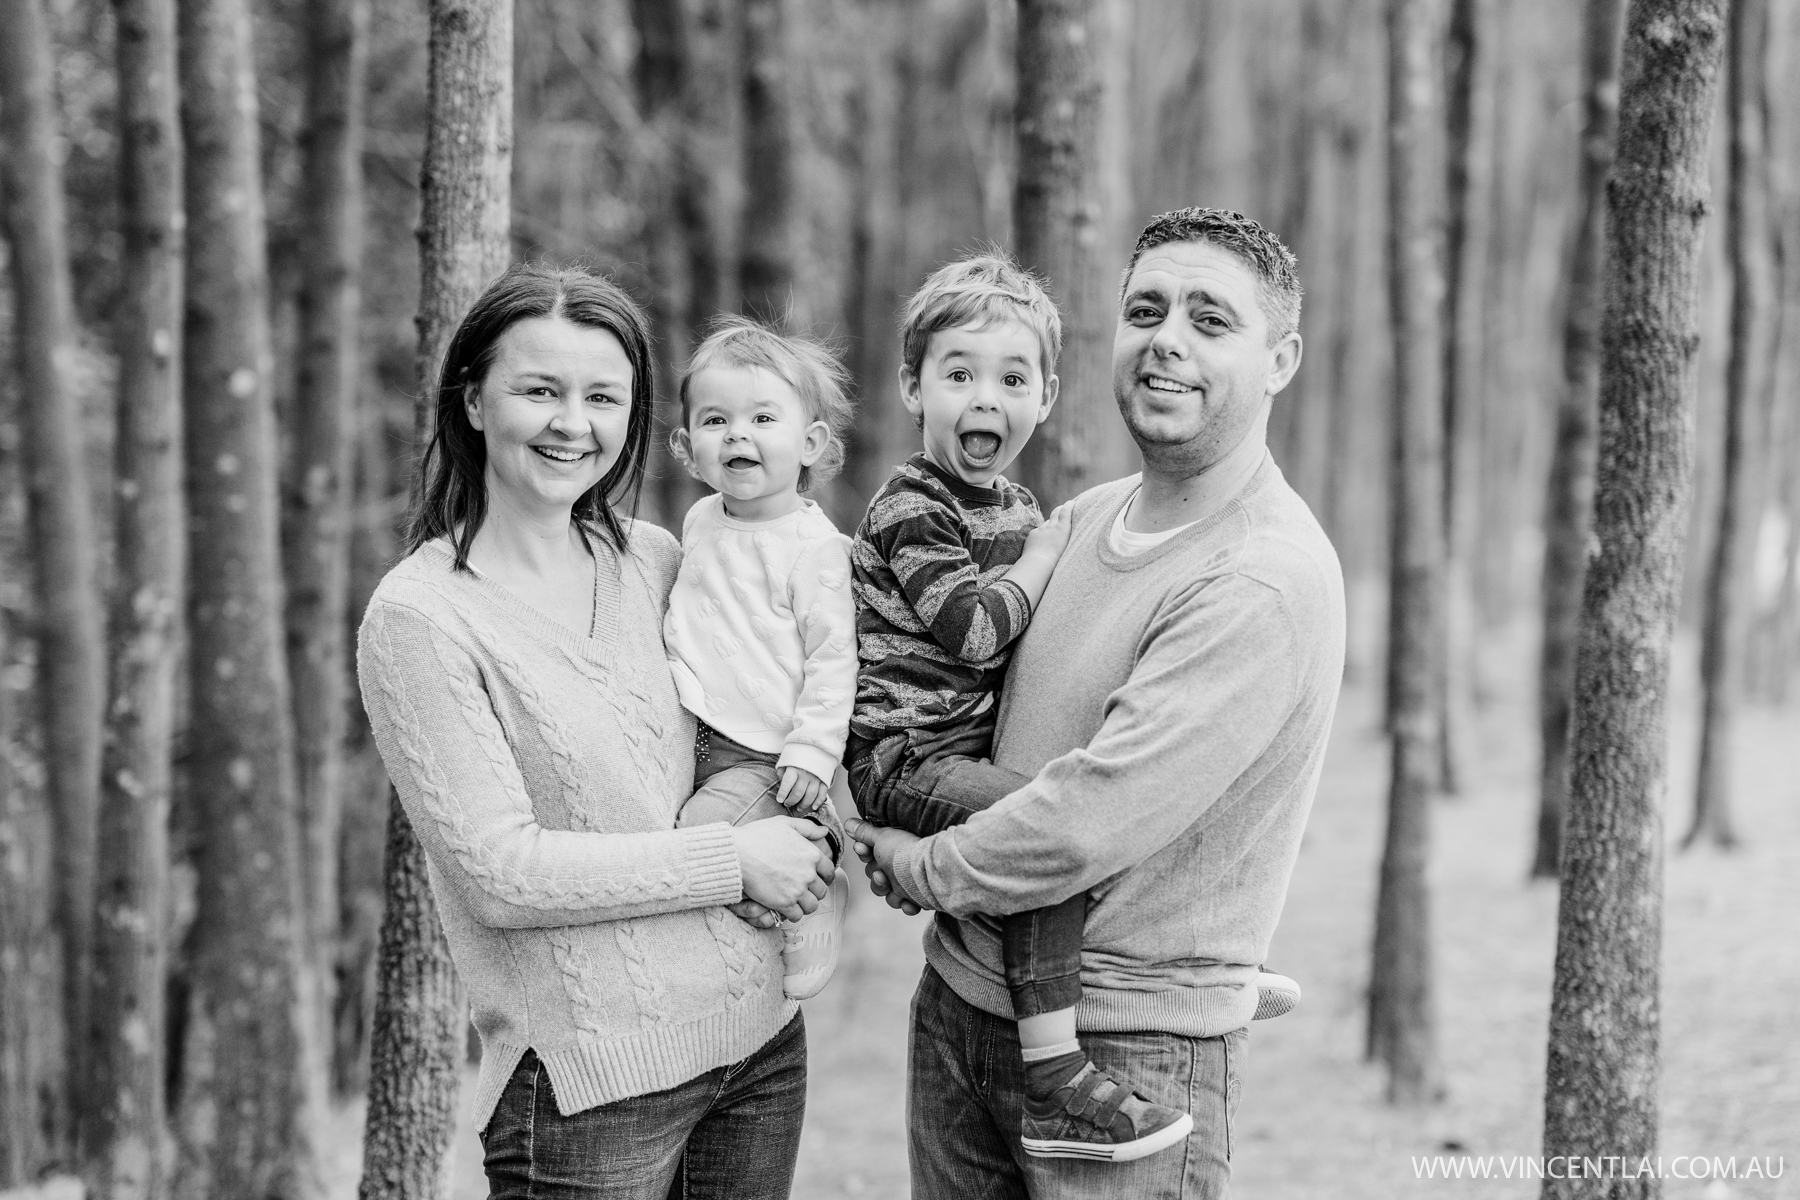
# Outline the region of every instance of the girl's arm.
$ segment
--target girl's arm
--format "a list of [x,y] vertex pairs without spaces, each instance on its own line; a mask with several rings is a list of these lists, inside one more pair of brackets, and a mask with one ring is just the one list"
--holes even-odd
[[828,785],[843,754],[856,690],[857,657],[854,606],[850,585],[850,539],[836,533],[804,542],[789,583],[792,606],[804,646],[803,680],[794,715],[794,723],[777,765],[802,768]]

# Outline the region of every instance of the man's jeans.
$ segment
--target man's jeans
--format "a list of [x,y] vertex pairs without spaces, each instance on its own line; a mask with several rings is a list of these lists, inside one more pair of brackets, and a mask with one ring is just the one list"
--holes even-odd
[[802,1019],[797,1013],[789,1025],[746,1060],[710,1071],[667,1091],[625,1099],[564,1117],[558,1113],[548,1076],[534,1052],[527,1051],[510,1079],[482,1138],[491,1200],[784,1200],[791,1191],[804,1111],[806,1083],[806,1040]]
[[1164,1033],[1082,1033],[1081,1043],[1094,1063],[1129,1080],[1152,1101],[1193,1114],[1194,1128],[1185,1144],[1124,1164],[1026,1156],[1019,1141],[1024,1080],[1015,1024],[967,1005],[928,965],[914,997],[909,1042],[907,1123],[913,1200],[1126,1200],[1224,1200],[1229,1195],[1231,1124],[1237,1105],[1247,1040],[1246,1029],[1207,1039]]

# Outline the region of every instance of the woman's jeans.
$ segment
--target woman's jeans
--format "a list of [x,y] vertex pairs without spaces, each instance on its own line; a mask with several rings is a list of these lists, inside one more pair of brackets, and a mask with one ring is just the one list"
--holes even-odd
[[482,1136],[491,1200],[778,1200],[790,1194],[803,1121],[806,1080],[806,1042],[802,1018],[798,1013],[782,1031],[746,1059],[708,1072],[666,1091],[621,1100],[567,1116],[559,1115],[547,1073],[534,1052],[527,1051],[514,1071]]
[[[944,729],[909,729],[872,743],[853,734],[846,756],[850,787],[862,815],[877,824],[902,828],[923,838],[954,826],[1029,783],[1030,778],[994,765],[989,759],[995,722],[994,706],[985,713]],[[1079,892],[1057,905],[1004,916],[1001,923],[1003,965],[1016,1018],[1023,1018],[1074,1007],[1081,997],[1080,956],[1085,930],[1086,892]]]

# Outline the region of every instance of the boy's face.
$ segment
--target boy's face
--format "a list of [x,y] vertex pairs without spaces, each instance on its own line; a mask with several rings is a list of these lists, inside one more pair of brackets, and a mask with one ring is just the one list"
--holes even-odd
[[987,486],[1017,457],[1037,425],[1046,419],[1058,395],[1059,379],[1042,375],[1040,342],[1036,334],[1021,321],[1006,320],[942,330],[932,335],[917,376],[902,366],[900,380],[903,404],[921,425],[925,454],[934,465],[972,485]]
[[782,377],[760,367],[721,366],[704,368],[689,380],[689,416],[686,428],[679,432],[691,470],[722,495],[729,515],[744,520],[774,519],[800,507],[796,489],[801,468],[817,462],[828,444],[829,428],[823,421],[809,421],[802,400]]

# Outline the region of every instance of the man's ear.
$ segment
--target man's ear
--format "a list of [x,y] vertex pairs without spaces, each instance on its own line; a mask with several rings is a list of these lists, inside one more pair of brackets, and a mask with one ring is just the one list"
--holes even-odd
[[809,423],[804,432],[800,456],[801,465],[810,467],[815,464],[829,447],[831,439],[830,426],[822,420]]
[[1041,424],[1047,419],[1060,393],[1060,377],[1054,374],[1050,374],[1045,381],[1044,392],[1037,418],[1037,423]]
[[1303,347],[1301,335],[1295,330],[1282,338],[1273,349],[1273,362],[1266,386],[1266,395],[1272,397],[1282,391],[1292,379],[1301,362]]

